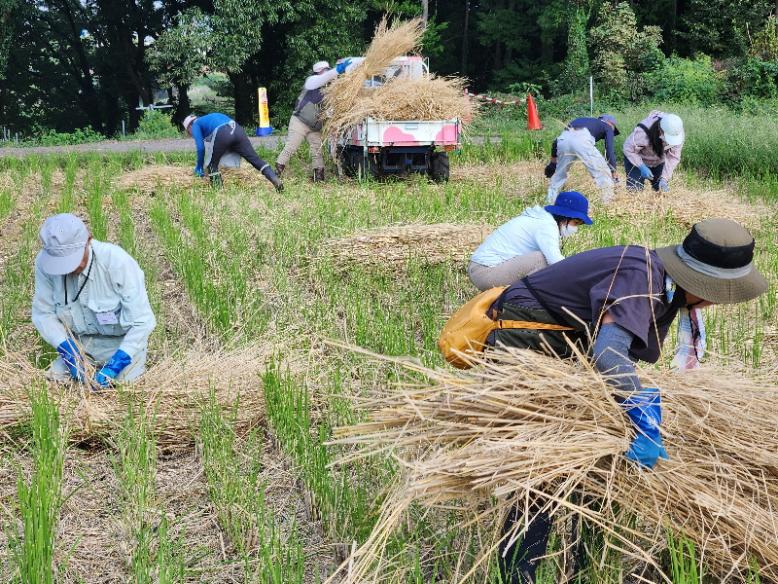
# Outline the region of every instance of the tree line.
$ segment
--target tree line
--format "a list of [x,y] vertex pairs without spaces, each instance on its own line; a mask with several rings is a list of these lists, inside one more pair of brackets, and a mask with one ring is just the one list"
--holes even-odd
[[166,91],[174,105],[173,117],[178,122],[191,110],[186,90],[204,74],[219,72],[227,75],[236,119],[249,125],[255,121],[257,86],[267,86],[274,113],[287,113],[313,61],[359,54],[370,40],[375,23],[388,12],[400,17],[425,16],[429,21],[423,49],[435,73],[467,77],[475,91],[540,92],[549,97],[583,91],[591,74],[604,94],[614,99],[637,100],[647,96],[707,100],[745,93],[767,98],[778,96],[778,34],[772,13],[778,12],[778,0],[656,0],[652,2],[593,0],[0,0],[0,118],[5,126],[28,133],[50,129],[68,131],[86,126],[105,135],[115,135],[124,119],[132,131],[143,113],[137,106],[152,103],[156,91]]

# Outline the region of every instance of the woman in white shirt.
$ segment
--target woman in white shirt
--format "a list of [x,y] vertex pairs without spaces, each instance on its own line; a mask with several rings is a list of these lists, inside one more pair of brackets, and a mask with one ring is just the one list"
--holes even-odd
[[570,191],[559,193],[553,205],[532,207],[493,231],[473,254],[468,269],[468,277],[479,290],[508,285],[535,271],[564,259],[560,249],[560,239],[573,235],[581,224],[591,225],[593,221],[588,215],[588,199],[579,192]]

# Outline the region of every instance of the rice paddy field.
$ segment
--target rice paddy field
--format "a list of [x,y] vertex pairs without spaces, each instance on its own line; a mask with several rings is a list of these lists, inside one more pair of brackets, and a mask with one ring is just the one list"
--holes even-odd
[[[293,163],[282,194],[246,169],[227,177],[221,191],[189,179],[193,160],[186,154],[50,156],[0,160],[0,581],[29,583],[204,582],[318,583],[348,577],[350,554],[368,540],[402,468],[391,452],[358,458],[352,445],[332,443],[335,429],[366,420],[362,397],[391,394],[399,381],[419,378],[412,368],[446,368],[435,346],[444,319],[477,292],[464,273],[468,257],[489,230],[545,198],[544,159],[553,132],[530,134],[514,128],[499,128],[503,140],[483,146],[467,145],[452,158],[452,181],[441,186],[416,177],[405,182],[337,181],[311,185],[301,157]],[[689,115],[687,157],[669,195],[620,193],[613,205],[601,206],[588,177],[578,168],[569,185],[591,196],[595,223],[564,244],[564,254],[625,242],[657,246],[679,242],[695,221],[714,216],[730,217],[748,225],[757,240],[758,265],[772,285],[756,302],[706,310],[711,363],[746,376],[764,377],[776,371],[778,340],[776,283],[778,279],[778,187],[774,120],[752,132],[738,122],[736,135],[725,139],[714,118],[709,133],[700,131],[705,112]],[[119,244],[141,263],[158,324],[150,339],[149,368],[141,383],[100,394],[46,386],[39,373],[55,356],[29,322],[38,228],[46,216],[70,211],[85,219],[96,239]],[[471,521],[465,530],[457,506],[433,510],[413,504],[388,542],[375,582],[459,582],[499,527],[492,521]],[[588,548],[592,561],[581,582],[770,582],[757,561],[747,575],[730,576],[707,563],[705,550],[667,527],[664,544],[645,565],[625,561],[619,547],[593,537]],[[540,574],[543,583],[564,581],[563,542],[555,537]],[[469,581],[499,583],[494,560],[475,568]],[[667,370],[673,338],[658,369]]]

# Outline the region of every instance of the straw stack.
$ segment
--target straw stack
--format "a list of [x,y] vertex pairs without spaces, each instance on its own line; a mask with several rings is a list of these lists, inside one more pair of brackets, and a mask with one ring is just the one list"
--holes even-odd
[[323,111],[328,112],[323,131],[332,139],[339,137],[349,128],[369,116],[381,120],[438,120],[458,118],[468,122],[472,119],[475,110],[469,99],[464,96],[465,80],[458,78],[437,78],[409,79],[401,77],[389,79],[382,86],[375,88],[364,88],[364,82],[374,76],[382,74],[395,58],[402,57],[415,51],[420,46],[424,30],[423,22],[419,19],[402,22],[394,22],[390,27],[385,17],[377,27],[372,41],[365,55],[364,61],[330,84],[324,91]]
[[[209,184],[207,180],[194,175],[191,168],[171,165],[150,165],[122,174],[116,180],[115,185],[118,190],[135,190],[143,194],[151,195],[159,191],[169,190],[173,188],[188,189]],[[241,167],[233,169],[225,169],[222,173],[225,185],[235,183],[246,186],[253,186],[265,183],[269,184],[263,176],[252,167]]]
[[322,248],[322,255],[334,259],[336,265],[345,267],[355,263],[362,265],[385,266],[398,268],[415,259],[430,264],[437,264],[451,261],[464,262],[491,231],[491,227],[475,224],[444,224],[422,224],[398,225],[374,229],[326,242]]
[[44,384],[57,401],[64,419],[68,420],[70,440],[75,443],[101,443],[121,424],[130,403],[141,404],[149,418],[158,446],[170,450],[191,445],[197,434],[201,409],[213,392],[216,401],[225,408],[232,409],[238,401],[236,426],[239,432],[247,431],[263,421],[264,415],[262,392],[258,390],[258,379],[266,361],[265,350],[255,347],[222,353],[191,353],[180,358],[170,357],[154,365],[135,383],[120,385],[118,389],[92,392],[83,385],[50,383],[45,380],[43,371],[34,367],[23,355],[6,354],[0,360],[0,431],[8,431],[25,423],[30,416],[29,389]]
[[[455,500],[477,511],[485,523],[497,527],[514,504],[543,507],[555,516],[579,515],[614,537],[626,555],[653,564],[664,545],[665,528],[680,533],[695,543],[707,566],[722,580],[744,578],[752,559],[760,566],[762,580],[778,581],[778,386],[735,376],[731,372],[703,369],[686,374],[658,373],[645,385],[662,387],[664,414],[662,429],[670,460],[660,462],[653,471],[644,471],[623,457],[632,435],[631,427],[604,380],[584,364],[574,365],[524,350],[494,354],[495,360],[469,372],[434,371],[408,364],[416,376],[423,374],[429,383],[404,386],[365,404],[372,413],[368,422],[337,430],[338,443],[362,446],[350,458],[394,453],[405,470],[399,487],[389,496],[373,534],[354,556],[343,583],[368,581],[384,551],[386,541],[403,520],[407,508],[415,501],[431,506],[449,504]],[[479,566],[494,553],[496,537],[460,581],[481,573]],[[512,537],[519,537],[526,523],[519,522]]]

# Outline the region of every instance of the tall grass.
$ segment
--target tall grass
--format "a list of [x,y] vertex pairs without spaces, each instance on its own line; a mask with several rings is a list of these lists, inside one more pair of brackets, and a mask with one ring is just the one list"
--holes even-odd
[[46,386],[31,388],[30,395],[31,417],[30,421],[31,437],[31,455],[33,466],[31,477],[27,478],[21,470],[17,483],[17,498],[24,536],[12,539],[13,555],[21,583],[50,584],[54,582],[54,560],[55,542],[59,511],[62,504],[62,478],[66,440],[57,406],[48,395]]

